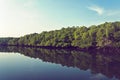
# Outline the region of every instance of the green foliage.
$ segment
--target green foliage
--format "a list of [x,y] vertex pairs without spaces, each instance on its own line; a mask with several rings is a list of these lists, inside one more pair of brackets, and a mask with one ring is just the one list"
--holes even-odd
[[23,37],[11,39],[12,40],[5,40],[5,42],[3,38],[3,41],[0,40],[1,43],[9,42],[7,44],[11,45],[26,46],[24,45],[31,46],[42,46],[63,47],[73,47],[86,48],[99,46],[102,47],[106,46],[110,46],[115,45],[113,46],[117,47],[115,46],[120,47],[120,22],[106,22],[106,23],[96,26],[97,25],[93,25],[88,28],[84,26],[80,27],[78,26],[76,27],[72,26],[74,27],[63,28],[60,30],[56,30],[47,32],[43,32],[39,34],[36,33],[23,36]]

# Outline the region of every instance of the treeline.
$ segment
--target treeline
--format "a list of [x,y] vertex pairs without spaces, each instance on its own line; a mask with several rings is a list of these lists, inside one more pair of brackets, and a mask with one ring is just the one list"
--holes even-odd
[[76,47],[81,48],[98,47],[103,47],[107,46],[114,47],[120,47],[120,22],[106,22],[106,23],[98,25],[93,25],[89,27],[81,26],[76,26],[65,28],[60,29],[62,30],[47,31],[49,32],[45,31],[39,34],[37,33],[26,35],[22,37],[18,38],[11,39],[6,43],[9,45],[26,46],[42,46],[46,47],[44,46],[51,47]]
[[0,45],[8,45],[8,42],[13,39],[14,39],[16,38],[9,37],[7,38],[0,38]]

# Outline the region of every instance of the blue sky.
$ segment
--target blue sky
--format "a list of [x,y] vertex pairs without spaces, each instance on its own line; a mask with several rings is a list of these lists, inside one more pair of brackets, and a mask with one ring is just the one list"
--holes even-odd
[[51,30],[60,29],[63,27],[74,26],[82,26],[84,25],[88,27],[91,25],[96,24],[100,24],[105,22],[109,22],[120,21],[120,0],[0,0],[0,35],[1,37],[5,37],[14,36],[12,37],[22,36],[26,34],[35,33],[35,32],[39,33],[43,31],[47,31]]

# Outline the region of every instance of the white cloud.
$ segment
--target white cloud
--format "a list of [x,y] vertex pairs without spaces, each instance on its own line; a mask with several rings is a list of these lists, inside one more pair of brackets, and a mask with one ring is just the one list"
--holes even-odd
[[104,13],[104,9],[98,6],[91,6],[89,7],[88,8],[88,9],[96,12],[100,15],[102,15]]
[[120,10],[115,10],[107,9],[107,10],[101,7],[96,5],[91,5],[93,6],[89,6],[88,9],[95,12],[100,15],[109,16],[118,16],[120,14]]
[[120,14],[120,10],[109,10],[107,11],[106,12],[107,16],[112,16],[119,15]]

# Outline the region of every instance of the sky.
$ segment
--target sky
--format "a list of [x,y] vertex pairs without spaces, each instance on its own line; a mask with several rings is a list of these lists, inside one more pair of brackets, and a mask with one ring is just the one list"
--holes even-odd
[[36,33],[40,33],[43,31],[47,31],[59,29],[70,26],[70,27],[75,26],[85,26],[89,27],[91,25],[97,25],[106,22],[111,22],[120,21],[120,0],[0,0],[0,37],[19,37],[27,34]]

